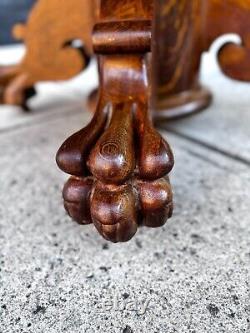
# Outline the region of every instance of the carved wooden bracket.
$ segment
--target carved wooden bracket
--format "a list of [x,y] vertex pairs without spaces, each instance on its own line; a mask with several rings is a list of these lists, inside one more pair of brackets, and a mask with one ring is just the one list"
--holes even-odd
[[57,162],[60,168],[73,176],[66,184],[63,193],[66,208],[70,216],[80,224],[93,223],[104,238],[113,242],[128,241],[133,237],[140,225],[151,227],[161,227],[172,214],[173,207],[171,187],[167,175],[173,167],[174,161],[172,152],[168,144],[154,128],[149,110],[151,89],[149,73],[151,42],[151,1],[118,1],[102,0],[101,5],[101,21],[95,26],[93,34],[93,48],[98,57],[100,80],[98,103],[95,115],[89,125],[66,140],[57,154]]

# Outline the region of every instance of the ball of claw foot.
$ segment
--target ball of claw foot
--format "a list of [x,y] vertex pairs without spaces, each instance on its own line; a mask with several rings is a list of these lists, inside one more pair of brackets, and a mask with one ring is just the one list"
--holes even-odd
[[83,178],[71,177],[67,182],[64,187],[63,192],[64,206],[67,212],[71,218],[80,224],[88,224],[92,223],[92,220],[90,210],[90,197],[93,185],[93,179],[89,177],[90,178]]
[[112,185],[104,184],[99,181],[95,181],[90,177],[85,178],[71,177],[64,187],[63,195],[66,209],[73,220],[80,224],[86,224],[93,223],[97,230],[105,239],[115,243],[120,242],[127,242],[135,235],[139,226],[144,226],[154,228],[162,226],[166,223],[167,219],[171,217],[173,206],[173,199],[171,187],[167,177],[154,181],[146,181],[134,178],[132,182],[124,185]]
[[137,220],[136,197],[135,197],[132,185],[128,184],[120,186],[112,185],[104,185],[100,182],[96,182],[93,191],[91,203],[91,215],[94,223],[98,231],[104,238],[113,242],[124,242],[130,240],[135,234],[138,227]]

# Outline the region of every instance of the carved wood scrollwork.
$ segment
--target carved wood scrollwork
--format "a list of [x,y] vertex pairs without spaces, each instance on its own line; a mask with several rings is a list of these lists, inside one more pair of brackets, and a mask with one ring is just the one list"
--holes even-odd
[[236,80],[250,81],[250,12],[250,0],[229,0],[225,1],[219,0],[208,0],[206,4],[203,21],[204,41],[204,45],[205,49],[208,49],[212,42],[218,37],[225,34],[232,33],[236,34],[240,37],[241,41],[239,45],[232,43],[227,43],[218,51],[218,61],[224,74]]
[[[14,28],[14,34],[17,39],[24,41],[26,48],[26,52],[21,62],[15,66],[0,66],[0,102],[13,105],[20,105],[27,110],[27,99],[36,92],[33,88],[35,83],[43,81],[49,81],[66,80],[80,73],[88,64],[92,51],[91,31],[95,21],[96,13],[95,1],[83,0],[76,0],[72,1],[64,0],[39,0],[34,6],[25,25],[18,24]],[[78,44],[74,44],[77,39]]]
[[70,216],[80,224],[93,223],[103,237],[113,242],[121,242],[130,240],[134,235],[141,224],[150,227],[158,227],[163,225],[172,214],[173,207],[171,187],[167,175],[171,171],[174,162],[172,152],[168,144],[154,128],[149,110],[150,98],[150,82],[149,72],[151,41],[151,30],[152,0],[117,1],[103,0],[101,4],[101,20],[95,27],[93,34],[93,46],[98,58],[100,77],[99,95],[97,109],[92,121],[88,126],[67,139],[60,149],[57,155],[57,162],[60,168],[73,176],[66,184],[63,193],[66,208]]

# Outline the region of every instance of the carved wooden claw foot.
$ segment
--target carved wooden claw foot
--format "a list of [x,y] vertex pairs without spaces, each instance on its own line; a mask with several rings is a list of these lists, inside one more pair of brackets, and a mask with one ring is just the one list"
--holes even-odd
[[63,193],[66,209],[71,217],[81,224],[93,223],[104,238],[113,242],[122,242],[130,240],[137,231],[138,226],[158,227],[164,224],[172,212],[172,193],[168,178],[163,179],[172,169],[174,161],[172,152],[168,144],[157,132],[153,126],[148,108],[149,89],[145,57],[140,54],[106,55],[99,56],[100,74],[100,83],[99,100],[96,112],[89,125],[66,140],[59,150],[57,156],[57,162],[60,168],[65,172],[73,175],[65,186]]
[[101,235],[106,239],[113,242],[122,242],[130,240],[136,233],[138,226],[159,227],[165,224],[166,220],[171,217],[173,208],[171,187],[167,175],[173,167],[173,155],[169,146],[153,127],[151,122],[146,116],[145,108],[129,104],[119,104],[112,106],[108,106],[97,110],[96,114],[89,125],[66,140],[57,154],[57,163],[62,170],[73,175],[66,184],[63,191],[64,204],[67,211],[74,220],[80,224],[88,224],[93,223]]
[[[65,172],[73,176],[66,184],[63,193],[65,207],[71,217],[81,224],[93,223],[101,235],[106,239],[113,242],[124,242],[130,240],[136,233],[138,226],[158,227],[163,225],[172,214],[173,207],[171,187],[167,176],[173,167],[174,161],[172,152],[168,144],[154,128],[149,110],[151,90],[150,79],[148,75],[150,63],[151,37],[151,19],[131,20],[125,20],[100,22],[95,26],[93,34],[93,48],[98,57],[100,81],[99,98],[95,114],[89,125],[66,140],[59,150],[57,156],[58,166]],[[104,13],[108,1],[103,1],[101,7]],[[132,8],[136,5],[133,1]],[[123,6],[125,2],[119,2]]]

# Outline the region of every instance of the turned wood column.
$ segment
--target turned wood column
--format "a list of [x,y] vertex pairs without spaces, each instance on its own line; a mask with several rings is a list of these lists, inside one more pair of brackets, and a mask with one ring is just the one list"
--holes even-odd
[[153,77],[153,101],[154,117],[167,119],[186,115],[192,112],[198,111],[209,105],[211,98],[210,93],[205,89],[200,86],[199,79],[200,60],[203,49],[201,28],[205,1],[201,0],[155,0],[153,42],[153,65],[152,69]]

